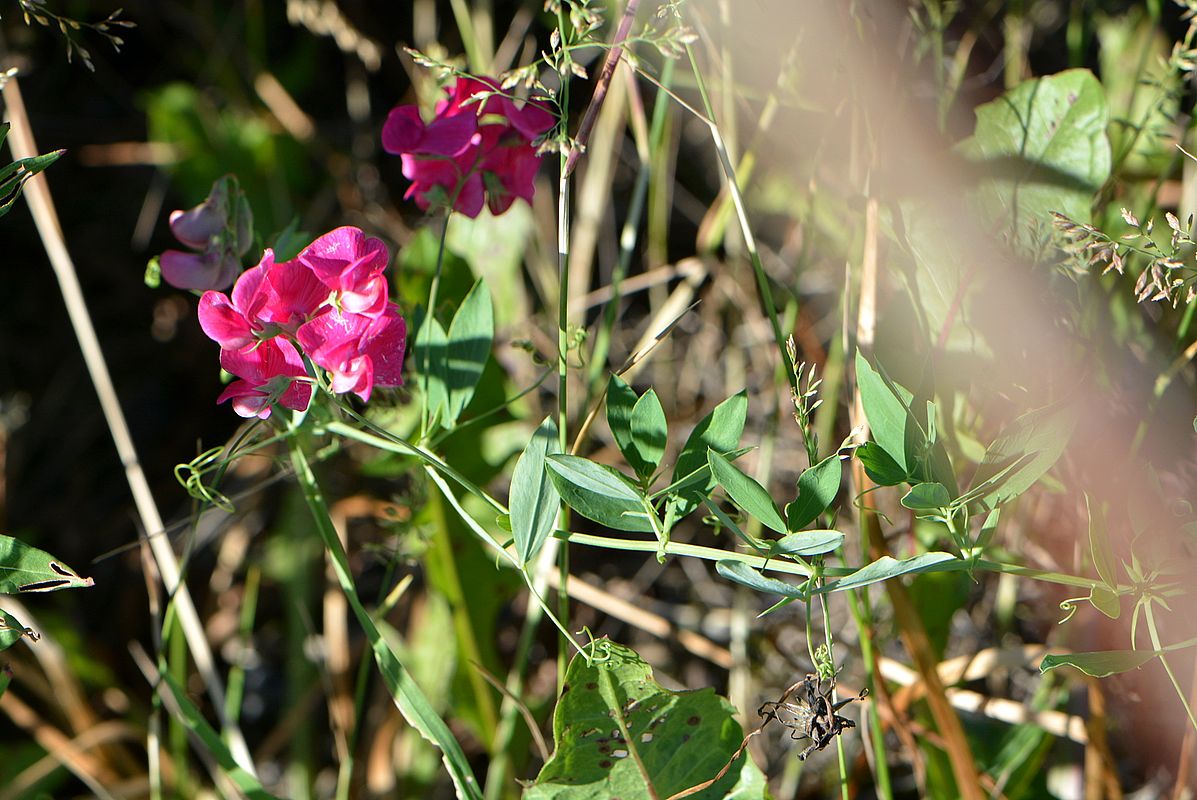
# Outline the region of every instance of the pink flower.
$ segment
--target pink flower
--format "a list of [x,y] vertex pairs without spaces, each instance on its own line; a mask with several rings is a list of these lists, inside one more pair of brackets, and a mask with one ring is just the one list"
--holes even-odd
[[170,229],[178,241],[197,253],[188,253],[177,250],[168,250],[159,257],[159,266],[163,279],[176,288],[199,290],[222,289],[230,285],[241,271],[240,259],[248,249],[251,240],[252,214],[234,178],[226,175],[214,183],[207,198],[200,204],[188,210],[174,210],[170,216]]
[[280,337],[274,337],[256,346],[238,350],[221,349],[220,360],[222,368],[241,379],[230,384],[218,399],[218,404],[230,399],[236,413],[244,418],[257,417],[265,419],[271,415],[271,405],[276,402],[286,408],[301,410],[307,408],[312,396],[312,390],[302,358],[292,343]]
[[332,391],[336,393],[351,392],[367,402],[374,386],[399,386],[403,383],[401,375],[406,341],[406,323],[392,304],[376,317],[347,313],[334,309],[315,318],[300,328],[296,338],[314,363],[329,371]]
[[316,279],[335,294],[335,304],[344,311],[374,317],[380,315],[387,304],[388,288],[383,274],[389,259],[387,248],[381,240],[367,236],[358,228],[345,226],[338,228],[318,238],[298,255],[296,260],[309,269]]
[[438,102],[434,119],[425,125],[414,106],[398,106],[390,112],[382,133],[383,149],[401,156],[404,176],[413,181],[405,196],[413,197],[422,210],[434,205],[448,205],[470,217],[477,217],[485,202],[496,215],[508,209],[516,197],[532,200],[533,182],[540,158],[533,143],[554,126],[555,119],[543,101],[529,100],[521,105],[500,93],[498,84],[490,79],[459,78],[444,100]]
[[221,346],[222,350],[241,350],[273,335],[266,330],[266,309],[272,298],[266,275],[274,264],[273,251],[267,248],[258,266],[244,272],[237,280],[230,297],[218,291],[207,291],[200,298],[198,310],[199,322],[204,332]]

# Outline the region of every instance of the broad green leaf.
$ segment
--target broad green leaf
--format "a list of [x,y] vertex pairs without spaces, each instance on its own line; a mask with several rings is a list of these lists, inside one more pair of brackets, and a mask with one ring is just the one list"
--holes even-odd
[[1067,444],[1076,423],[1076,415],[1068,404],[1058,403],[1022,414],[988,448],[973,480],[974,486],[979,486],[992,478],[992,483],[977,500],[988,508],[993,508],[1025,492],[1056,462]]
[[920,483],[913,486],[901,500],[901,505],[909,509],[917,511],[932,511],[942,509],[950,505],[952,499],[946,487],[938,483]]
[[429,418],[439,420],[447,427],[452,425],[448,418],[449,408],[448,371],[448,340],[444,329],[431,314],[425,316],[416,336],[414,359],[411,363],[416,374],[416,382],[426,393],[425,399]]
[[951,570],[957,569],[959,560],[950,553],[935,551],[900,560],[885,556],[847,576],[825,584],[818,591],[819,593],[841,591],[857,588],[907,574],[932,571]]
[[1085,498],[1089,522],[1088,530],[1091,549],[1091,555],[1097,572],[1107,587],[1117,587],[1116,567],[1106,524],[1104,507],[1094,508],[1091,500],[1086,493]]
[[707,455],[708,449],[726,455],[737,448],[745,425],[747,410],[747,396],[744,390],[723,401],[698,423],[691,433],[679,454],[671,481],[677,483],[699,471],[706,472],[700,484],[686,484],[685,489],[677,491],[677,497],[672,503],[675,516],[680,518],[697,509],[713,489],[716,483],[714,477],[710,475]]
[[617,375],[612,374],[609,380],[606,395],[606,412],[609,427],[617,446],[630,465],[636,454],[633,447],[632,422],[632,414],[639,399],[634,390]]
[[870,479],[879,486],[894,486],[906,482],[908,477],[905,470],[883,449],[875,442],[869,442],[855,449],[855,455],[860,461]]
[[1088,652],[1054,655],[1050,654],[1044,657],[1040,665],[1041,673],[1063,666],[1071,666],[1090,676],[1099,678],[1136,669],[1159,655],[1161,651],[1143,650],[1114,650],[1112,651]]
[[447,334],[447,361],[445,371],[447,394],[447,426],[454,425],[472,397],[483,371],[493,343],[494,330],[493,309],[490,292],[486,283],[481,279],[476,281],[455,314]]
[[764,575],[741,561],[729,559],[716,561],[716,571],[721,577],[763,593],[775,594],[794,599],[801,599],[804,595],[798,587],[784,581]]
[[639,398],[633,409],[630,422],[632,438],[632,449],[636,455],[636,460],[630,462],[637,474],[645,481],[654,473],[664,454],[667,441],[667,423],[664,411],[655,390],[649,389]]
[[830,506],[839,490],[842,471],[841,462],[837,453],[803,471],[797,481],[798,497],[786,506],[786,519],[788,531],[798,531],[810,524]]
[[905,474],[909,468],[907,457],[907,423],[910,415],[909,408],[914,396],[896,384],[888,383],[869,363],[858,350],[856,357],[856,378],[865,412],[874,441]]
[[[554,754],[522,796],[526,800],[643,800],[667,798],[714,778],[740,746],[744,732],[734,718],[735,708],[711,689],[677,692],[665,689],[654,680],[651,668],[632,650],[601,638],[594,646],[596,656],[590,664],[576,655],[569,665],[553,718]],[[747,767],[734,764],[717,783],[690,796],[699,800],[722,800],[729,797],[764,800],[764,781],[744,774]],[[735,787],[756,786],[751,793]]]
[[0,594],[13,594],[23,592],[45,592],[68,588],[80,588],[94,586],[93,578],[80,576],[50,554],[7,536],[0,536]]
[[1090,221],[1090,206],[1094,196],[1110,173],[1111,155],[1107,132],[1109,114],[1103,87],[1088,70],[1072,69],[1041,78],[1024,81],[1003,96],[976,108],[977,123],[974,135],[960,145],[964,154],[988,169],[989,175],[977,189],[976,200],[982,217],[1000,224],[1023,246],[1032,244],[1031,226],[1050,226],[1052,212],[1059,212],[1081,223]]
[[610,528],[627,531],[654,531],[646,515],[645,505],[639,490],[633,482],[615,469],[577,456],[558,454],[546,456],[546,462],[550,477],[559,494],[569,506],[582,515]]
[[277,800],[276,796],[271,794],[264,789],[257,778],[238,764],[220,735],[211,726],[192,702],[173,674],[161,670],[158,691],[166,695],[175,717],[196,737],[202,741],[208,754],[219,764],[222,773],[251,800]]
[[1089,599],[1092,605],[1109,618],[1116,619],[1121,615],[1120,598],[1117,592],[1105,586],[1095,585],[1092,589]]
[[820,555],[834,550],[840,546],[844,539],[844,534],[834,530],[807,530],[789,534],[771,543],[771,553],[800,556],[809,556]]
[[787,533],[786,525],[780,511],[766,490],[752,478],[744,474],[723,456],[713,450],[708,450],[708,462],[712,475],[739,507],[767,527],[779,533]]
[[16,618],[0,608],[0,650],[7,649],[25,636],[29,636],[32,641],[37,641],[40,637],[35,631],[26,627]]
[[520,562],[526,564],[534,558],[552,530],[559,506],[560,496],[549,478],[545,465],[546,455],[561,453],[557,427],[552,417],[546,417],[534,433],[516,464],[512,475],[509,501],[511,528]]

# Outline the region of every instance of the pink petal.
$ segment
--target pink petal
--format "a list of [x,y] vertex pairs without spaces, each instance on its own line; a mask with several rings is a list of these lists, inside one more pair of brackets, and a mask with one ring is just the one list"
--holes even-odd
[[269,300],[269,286],[266,280],[268,271],[274,263],[274,255],[272,249],[266,249],[259,264],[243,273],[234,285],[231,295],[233,305],[252,323],[260,322],[263,309]]
[[273,264],[267,275],[271,291],[270,301],[264,311],[269,320],[292,332],[320,307],[329,295],[329,290],[306,264],[296,260]]
[[253,329],[248,321],[232,304],[227,296],[220,292],[208,291],[201,296],[198,306],[198,314],[200,325],[205,334],[218,343],[223,350],[238,350],[252,345],[256,340]]
[[363,338],[364,350],[372,362],[374,384],[381,386],[399,386],[403,384],[402,373],[406,342],[406,323],[395,306],[391,304],[384,313],[372,323]]
[[249,418],[258,417],[266,420],[271,414],[271,407],[268,394],[244,380],[237,380],[229,385],[217,399],[217,405],[231,399],[234,411],[243,418]]
[[384,124],[381,136],[383,146],[386,151],[393,154],[412,152],[419,146],[423,139],[426,126],[421,117],[418,108],[413,105],[403,105],[391,109]]
[[209,245],[210,241],[224,230],[227,220],[227,208],[222,195],[218,203],[211,197],[203,203],[188,210],[175,210],[170,214],[169,223],[173,235],[183,244],[195,249],[204,249]]
[[170,285],[180,289],[201,291],[224,289],[231,285],[240,272],[241,266],[235,259],[223,258],[218,252],[186,253],[176,250],[167,250],[158,257],[162,278]]

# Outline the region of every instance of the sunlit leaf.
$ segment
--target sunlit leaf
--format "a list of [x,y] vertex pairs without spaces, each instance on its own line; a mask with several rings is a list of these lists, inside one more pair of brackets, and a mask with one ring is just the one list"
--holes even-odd
[[546,417],[534,433],[516,464],[512,476],[509,502],[511,529],[520,561],[526,564],[534,558],[552,530],[558,510],[560,497],[545,468],[546,456],[561,452],[557,427],[552,417]]
[[778,579],[766,576],[757,570],[738,560],[726,559],[716,562],[716,571],[721,577],[763,593],[776,594],[785,597],[797,599],[804,596],[797,586]]
[[885,556],[846,576],[827,583],[818,590],[820,593],[842,591],[861,587],[911,573],[957,569],[961,562],[950,553],[935,551],[900,560]]
[[614,469],[577,456],[558,454],[545,457],[550,477],[559,494],[570,507],[585,517],[617,530],[652,532],[653,528],[647,517],[643,499],[636,485],[628,478]]
[[708,453],[708,462],[713,476],[738,506],[767,527],[779,533],[786,533],[787,529],[780,511],[766,490],[759,483],[743,473],[724,457],[711,449]]
[[687,483],[684,489],[679,491],[673,503],[673,509],[676,517],[682,517],[699,507],[716,485],[715,478],[710,474],[707,456],[708,449],[727,456],[736,449],[743,432],[747,413],[747,394],[743,390],[723,401],[698,423],[691,433],[679,454],[674,470],[672,482],[676,483],[698,472],[705,473],[699,482],[693,484]]
[[12,594],[26,592],[47,592],[61,589],[90,587],[95,584],[91,577],[82,577],[50,554],[7,536],[0,536],[0,594]]
[[1092,677],[1104,677],[1138,668],[1160,655],[1160,651],[1144,650],[1114,650],[1110,651],[1088,652],[1065,654],[1050,654],[1044,657],[1040,665],[1041,673],[1063,666],[1071,666]]
[[842,471],[841,461],[837,452],[800,473],[797,484],[798,494],[797,498],[786,506],[786,520],[788,531],[798,531],[811,523],[830,506],[839,490]]

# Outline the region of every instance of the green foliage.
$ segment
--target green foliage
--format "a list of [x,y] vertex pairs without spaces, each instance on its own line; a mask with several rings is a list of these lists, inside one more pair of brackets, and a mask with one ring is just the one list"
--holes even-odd
[[530,439],[513,470],[509,502],[512,531],[520,561],[525,564],[533,560],[552,530],[558,512],[560,497],[546,470],[546,457],[561,453],[557,427],[552,417],[546,417]]
[[607,414],[609,427],[622,454],[645,486],[649,483],[663,455],[667,438],[666,418],[660,402],[654,390],[650,389],[640,396],[616,375],[611,375],[607,391]]
[[646,500],[635,483],[613,468],[577,456],[557,454],[547,456],[547,465],[550,477],[562,499],[573,509],[587,518],[613,529],[627,531],[654,531],[647,515]]
[[765,488],[750,477],[743,473],[724,457],[711,449],[708,453],[708,461],[711,473],[735,503],[764,525],[777,533],[787,533],[786,524],[781,512]]
[[787,531],[798,531],[810,524],[830,507],[840,487],[842,468],[839,454],[835,453],[800,473],[797,484],[798,496],[785,507]]
[[0,535],[0,594],[8,594],[55,591],[60,589],[92,587],[95,582],[89,577],[82,577],[49,553],[25,544],[15,538]]
[[987,169],[988,175],[979,186],[975,197],[981,218],[999,220],[1015,242],[1026,248],[1034,244],[1032,225],[1048,226],[1053,212],[1064,214],[1074,220],[1088,221],[1094,196],[1108,177],[1112,161],[1107,133],[1109,114],[1102,86],[1088,70],[1076,69],[1023,82],[1002,97],[976,108],[977,123],[974,135],[960,146],[963,153]]
[[1105,677],[1139,668],[1161,654],[1157,651],[1147,650],[1112,650],[1108,651],[1062,654],[1051,654],[1044,657],[1040,665],[1040,672],[1047,672],[1062,666],[1070,666],[1092,677]]
[[[743,731],[734,719],[734,708],[710,689],[673,693],[654,681],[650,667],[632,650],[604,639],[594,642],[590,661],[576,655],[570,663],[553,721],[555,752],[524,795],[524,800],[592,800],[665,798],[716,777],[740,745]],[[740,767],[733,766],[721,780],[692,796],[701,799],[766,797],[760,773],[743,754]]]
[[[447,398],[443,423],[448,427],[453,427],[473,396],[490,353],[494,337],[494,324],[491,297],[486,282],[478,280],[455,313],[447,333],[446,350],[443,358]],[[438,354],[432,353],[433,360]]]
[[[64,154],[66,150],[59,150],[50,153],[16,160],[0,169],[0,217],[6,215],[21,194],[23,187],[28,180],[46,169]],[[11,127],[9,122],[0,123],[0,142],[4,141]]]
[[715,487],[716,480],[709,470],[708,452],[713,451],[726,456],[736,448],[742,435],[747,415],[747,392],[741,391],[720,403],[695,426],[680,452],[673,472],[672,484],[679,487],[669,503],[670,514],[675,518],[680,518],[696,510]]
[[872,584],[882,582],[905,574],[960,569],[961,562],[952,554],[944,552],[930,552],[899,560],[888,556],[884,556],[873,562],[846,576],[827,583],[820,587],[818,592],[835,592],[858,588]]

